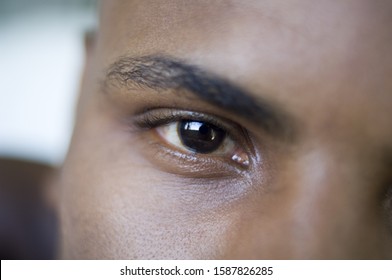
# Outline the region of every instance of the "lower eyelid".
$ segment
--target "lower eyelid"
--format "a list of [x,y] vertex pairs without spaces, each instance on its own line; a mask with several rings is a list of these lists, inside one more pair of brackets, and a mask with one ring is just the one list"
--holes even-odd
[[163,171],[176,175],[195,178],[234,178],[243,175],[248,172],[239,166],[234,164],[229,160],[221,156],[207,156],[180,152],[168,147],[160,140],[158,135],[154,136],[150,134],[153,133],[152,132],[143,132],[150,135],[145,135],[141,137],[140,142],[142,146],[140,150],[149,161]]
[[[209,159],[201,159],[194,155],[188,154],[184,154],[164,148],[159,152],[160,158],[166,162],[165,166],[166,170],[173,170],[175,174],[186,176],[202,175],[202,177],[206,177],[210,178],[217,177],[225,177],[232,176],[239,172],[232,166],[222,161],[218,161]],[[166,163],[169,162],[174,164],[174,160],[178,161],[177,166],[171,166]]]

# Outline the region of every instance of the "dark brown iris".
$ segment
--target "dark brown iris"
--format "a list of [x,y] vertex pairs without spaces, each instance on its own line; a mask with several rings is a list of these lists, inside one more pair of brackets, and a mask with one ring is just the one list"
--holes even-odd
[[194,152],[203,154],[210,153],[218,149],[222,143],[226,135],[224,130],[216,126],[202,121],[188,120],[184,120],[179,122],[178,129],[178,133],[183,144],[185,146],[190,150]]

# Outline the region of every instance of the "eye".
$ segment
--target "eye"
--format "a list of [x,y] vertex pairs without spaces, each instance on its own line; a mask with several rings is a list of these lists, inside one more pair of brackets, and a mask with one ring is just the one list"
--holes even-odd
[[190,150],[199,153],[210,153],[216,151],[222,144],[226,137],[226,132],[218,127],[214,125],[205,122],[192,120],[182,120],[170,126],[176,126],[177,133],[183,145]]
[[179,121],[175,121],[168,124],[157,127],[156,129],[159,134],[164,140],[182,150],[195,153],[207,154],[215,152],[223,148],[223,142],[229,147],[232,141],[228,140],[227,133],[222,129],[209,123],[203,121],[191,120],[181,120]]
[[236,162],[245,167],[249,165],[249,157],[240,147],[236,147],[236,143],[225,130],[208,122],[188,119],[178,121],[174,121],[168,124],[156,127],[156,129],[159,135],[168,143],[185,152],[202,154],[206,155],[209,154],[230,157],[232,161]]
[[228,160],[245,168],[249,166],[250,160],[248,153],[244,147],[244,131],[238,125],[230,124],[226,121],[223,121],[216,117],[200,113],[169,109],[155,109],[143,114],[138,120],[138,125],[155,131],[163,143],[170,148],[186,155],[190,155],[201,158],[208,161],[221,159]]

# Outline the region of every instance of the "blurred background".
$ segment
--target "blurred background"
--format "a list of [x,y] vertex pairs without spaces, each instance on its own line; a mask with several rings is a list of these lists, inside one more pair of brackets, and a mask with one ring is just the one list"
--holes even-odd
[[63,160],[70,137],[72,126],[72,112],[79,83],[79,78],[83,61],[83,37],[85,31],[94,28],[96,21],[96,2],[91,0],[0,0],[0,152],[0,156],[20,157],[57,165]]
[[84,34],[97,26],[97,1],[91,0],[0,0],[0,255],[1,259],[49,259],[55,257],[56,230],[56,221],[54,213],[46,202],[44,189],[56,168],[61,165],[66,153],[72,132],[74,110],[83,63],[84,49]]

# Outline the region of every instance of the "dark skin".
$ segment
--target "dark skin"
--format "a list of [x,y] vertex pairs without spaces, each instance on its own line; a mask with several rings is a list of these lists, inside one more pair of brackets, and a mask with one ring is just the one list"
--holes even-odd
[[[372,259],[392,258],[392,221],[391,217],[392,107],[392,3],[388,1],[320,1],[298,0],[294,1],[110,1],[103,1],[100,28],[95,43],[89,44],[86,67],[72,144],[56,188],[61,222],[60,258],[94,259]],[[207,152],[198,146],[186,146],[200,136],[185,130],[207,124],[212,136],[203,143],[208,145],[223,135],[223,140]]]

